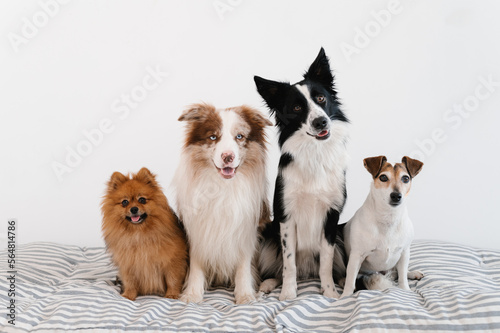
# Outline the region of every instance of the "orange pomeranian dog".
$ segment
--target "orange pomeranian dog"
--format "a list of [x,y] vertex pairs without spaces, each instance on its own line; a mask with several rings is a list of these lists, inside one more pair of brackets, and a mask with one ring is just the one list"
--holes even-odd
[[103,216],[102,229],[105,242],[115,264],[119,270],[119,275],[122,281],[122,296],[134,301],[138,295],[159,295],[175,299],[179,297],[184,281],[187,269],[187,252],[186,237],[175,215],[154,176],[148,169],[142,168],[138,173],[128,177],[118,172],[113,173],[107,185],[107,190],[102,203],[102,210]]

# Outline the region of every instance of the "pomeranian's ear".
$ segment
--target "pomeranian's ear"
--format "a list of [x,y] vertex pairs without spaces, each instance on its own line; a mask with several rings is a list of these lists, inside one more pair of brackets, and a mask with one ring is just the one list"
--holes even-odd
[[119,172],[114,172],[111,177],[108,183],[108,189],[112,190],[116,190],[118,187],[129,179],[128,177]]
[[420,161],[415,159],[411,159],[410,157],[406,156],[405,155],[402,159],[402,163],[406,166],[407,170],[410,175],[411,178],[414,178],[421,170],[423,166],[423,162]]
[[154,186],[158,186],[158,184],[156,181],[155,175],[150,172],[147,168],[143,167],[144,168],[141,168],[139,172],[133,176],[133,179],[137,180],[149,185]]
[[283,112],[285,100],[285,96],[291,86],[286,82],[281,82],[269,80],[263,78],[258,76],[254,76],[254,81],[256,85],[258,93],[260,94],[266,103],[270,110],[271,114],[275,112]]
[[388,159],[384,156],[379,156],[375,157],[371,157],[363,159],[364,165],[364,167],[372,174],[373,178],[376,178],[380,172],[384,164],[387,160]]
[[178,121],[199,121],[205,119],[208,113],[217,111],[216,110],[216,109],[213,105],[205,103],[197,103],[199,104],[194,104],[189,106],[187,110],[184,111],[178,119]]

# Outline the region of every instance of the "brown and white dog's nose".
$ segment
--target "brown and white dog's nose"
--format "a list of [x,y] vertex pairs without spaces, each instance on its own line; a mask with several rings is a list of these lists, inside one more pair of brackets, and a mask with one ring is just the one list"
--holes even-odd
[[326,117],[322,116],[323,117],[319,117],[313,120],[312,125],[315,129],[319,131],[323,130],[327,127],[328,123],[328,121]]
[[390,195],[392,205],[393,204],[399,204],[402,198],[402,194],[398,192],[392,192]]
[[139,210],[138,207],[132,207],[130,210],[131,213],[133,214],[137,214],[138,210]]
[[234,152],[230,151],[226,151],[221,154],[221,157],[223,161],[225,164],[229,164],[232,163],[235,157],[235,156]]

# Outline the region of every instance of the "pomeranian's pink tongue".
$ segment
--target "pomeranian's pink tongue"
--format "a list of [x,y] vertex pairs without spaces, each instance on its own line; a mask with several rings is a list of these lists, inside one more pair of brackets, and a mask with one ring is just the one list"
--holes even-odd
[[222,171],[223,174],[229,176],[233,174],[234,174],[234,168],[226,167],[227,168],[223,168]]
[[328,134],[328,132],[329,131],[325,130],[321,132],[316,136],[321,137],[322,137]]
[[131,220],[134,222],[138,222],[140,218],[140,216],[131,216]]

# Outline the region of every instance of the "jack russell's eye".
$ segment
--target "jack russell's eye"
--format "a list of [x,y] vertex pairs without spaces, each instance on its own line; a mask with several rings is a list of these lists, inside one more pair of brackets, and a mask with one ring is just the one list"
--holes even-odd
[[316,97],[316,101],[321,104],[325,103],[326,101],[326,97],[323,95],[317,95]]
[[241,134],[237,134],[236,137],[236,139],[240,140],[243,139],[243,135]]
[[296,112],[300,112],[302,109],[303,108],[299,105],[295,105],[293,108],[294,111]]
[[405,176],[402,177],[403,184],[404,183],[408,183],[410,179],[409,177],[405,175]]
[[123,207],[126,207],[129,203],[129,201],[127,200],[123,200],[121,203]]
[[218,138],[217,137],[216,135],[213,135],[209,137],[210,139],[210,140],[214,141]]
[[138,200],[139,203],[141,204],[145,204],[146,203],[146,199],[144,197],[140,197]]
[[379,177],[380,181],[385,182],[389,181],[388,180],[388,177],[386,175],[382,175]]

